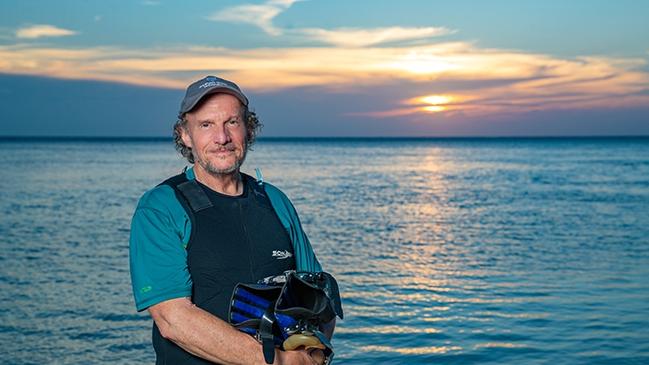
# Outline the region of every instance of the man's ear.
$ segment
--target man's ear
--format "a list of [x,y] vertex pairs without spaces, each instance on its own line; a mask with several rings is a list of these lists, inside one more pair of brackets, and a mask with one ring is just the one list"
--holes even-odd
[[193,147],[191,142],[191,138],[189,137],[188,130],[188,125],[186,125],[190,122],[185,122],[184,124],[179,126],[179,130],[178,131],[181,137],[182,141],[185,145],[186,147],[191,148]]

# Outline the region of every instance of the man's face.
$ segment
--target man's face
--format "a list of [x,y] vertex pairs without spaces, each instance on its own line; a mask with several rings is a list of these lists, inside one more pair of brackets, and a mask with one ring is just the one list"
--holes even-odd
[[186,128],[182,128],[182,139],[185,145],[191,148],[195,163],[195,167],[213,175],[227,175],[238,171],[245,158],[247,149],[246,140],[247,135],[242,106],[237,98],[228,94],[214,94],[206,97],[205,101],[197,108],[186,114]]

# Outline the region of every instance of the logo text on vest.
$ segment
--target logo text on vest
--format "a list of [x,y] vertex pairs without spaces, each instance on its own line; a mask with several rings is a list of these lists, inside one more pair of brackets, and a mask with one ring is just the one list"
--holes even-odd
[[285,259],[292,257],[294,255],[288,251],[273,250],[272,253],[272,257],[276,257],[278,260]]

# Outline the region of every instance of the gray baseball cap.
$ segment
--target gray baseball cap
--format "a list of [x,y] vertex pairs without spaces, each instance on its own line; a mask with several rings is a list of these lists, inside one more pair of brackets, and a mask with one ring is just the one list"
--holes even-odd
[[207,95],[217,93],[226,93],[237,97],[244,106],[248,106],[248,100],[239,87],[233,82],[214,76],[207,76],[193,83],[187,88],[185,96],[181,103],[180,110],[178,116],[180,119],[186,113],[190,111]]

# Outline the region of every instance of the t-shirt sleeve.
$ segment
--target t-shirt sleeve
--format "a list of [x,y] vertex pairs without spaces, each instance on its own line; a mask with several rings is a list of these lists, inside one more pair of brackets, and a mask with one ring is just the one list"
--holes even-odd
[[132,285],[137,310],[142,311],[153,305],[169,299],[191,296],[192,288],[192,283],[187,264],[186,243],[189,239],[190,223],[181,205],[177,201],[171,187],[165,186],[160,186],[146,193],[141,199],[132,218],[129,251],[130,266]]

